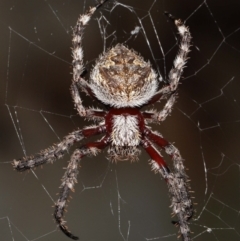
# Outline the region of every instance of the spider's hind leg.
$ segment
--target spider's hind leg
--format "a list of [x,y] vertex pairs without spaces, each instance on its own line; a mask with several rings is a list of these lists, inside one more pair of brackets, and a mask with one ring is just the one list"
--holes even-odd
[[61,189],[59,198],[55,205],[54,217],[61,231],[67,236],[72,239],[77,240],[78,240],[78,237],[72,234],[65,225],[66,222],[63,220],[63,216],[65,209],[66,203],[69,196],[70,190],[74,192],[74,186],[77,181],[78,170],[78,166],[80,161],[84,156],[91,155],[97,155],[97,154],[100,150],[105,148],[109,143],[109,137],[105,136],[103,139],[97,142],[93,142],[86,144],[80,148],[74,151],[74,152],[71,157],[70,161],[66,169],[66,171],[62,179],[62,183],[60,187]]
[[156,173],[160,173],[167,183],[167,184],[171,198],[171,207],[173,211],[173,214],[177,215],[178,219],[176,223],[179,227],[179,228],[183,241],[191,241],[190,234],[190,229],[188,225],[188,221],[191,216],[193,212],[192,203],[189,194],[188,187],[185,176],[182,176],[182,172],[171,172],[166,163],[157,150],[153,147],[151,142],[147,139],[145,137],[142,141],[142,145],[151,158],[152,159],[150,163],[153,171]]
[[179,150],[174,145],[170,143],[166,140],[158,133],[156,132],[154,133],[150,130],[146,128],[145,130],[145,134],[150,141],[151,141],[157,145],[164,150],[166,154],[170,156],[172,158],[174,171],[175,175],[184,182],[185,189],[184,192],[186,203],[185,201],[186,207],[185,205],[186,213],[186,217],[185,217],[188,221],[193,216],[194,212],[193,206],[190,193],[190,188],[188,176],[187,176],[181,155]]

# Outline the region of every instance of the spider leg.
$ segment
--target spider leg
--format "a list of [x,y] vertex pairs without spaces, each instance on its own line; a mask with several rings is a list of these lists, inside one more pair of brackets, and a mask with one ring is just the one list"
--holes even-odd
[[74,192],[74,184],[77,183],[78,167],[78,165],[80,161],[84,156],[91,155],[97,155],[97,154],[100,150],[105,148],[110,142],[110,138],[106,135],[103,139],[97,142],[92,142],[85,145],[75,150],[71,157],[70,161],[66,169],[66,171],[62,179],[62,183],[60,187],[61,188],[60,195],[59,199],[55,205],[54,217],[59,227],[63,233],[72,239],[77,240],[78,240],[78,237],[74,236],[68,229],[65,225],[66,222],[63,220],[63,216],[66,204],[69,194],[70,190]]
[[[185,181],[186,183],[188,179],[188,178],[186,174],[185,169],[183,164],[183,160],[179,151],[174,145],[170,143],[166,140],[159,134],[158,133],[154,133],[150,130],[146,128],[145,129],[144,133],[148,139],[154,143],[164,150],[172,159],[175,172],[179,173]],[[189,217],[190,219],[193,214],[193,213],[192,203],[190,203],[189,209],[192,209],[191,212],[192,212]],[[189,188],[190,188],[188,184],[187,186]]]
[[[97,108],[85,108],[85,116],[87,119],[98,120],[100,121],[103,120],[107,112]],[[71,89],[72,96],[74,96],[74,100],[76,109],[77,109],[79,114],[82,109],[82,104],[77,86],[74,84],[72,84]],[[99,101],[93,94],[91,89],[90,88],[86,88],[82,86],[80,86],[86,93],[87,94],[91,97]],[[81,116],[83,116],[82,114]]]
[[87,109],[86,110],[87,116],[86,114],[85,119],[89,120],[98,121],[96,122],[101,122],[105,120],[105,116],[107,115],[107,112],[102,110],[102,109],[91,107]]
[[52,163],[63,156],[73,144],[80,141],[84,138],[95,135],[100,134],[105,132],[106,130],[105,126],[101,125],[99,126],[89,127],[83,128],[85,129],[75,131],[64,137],[63,139],[64,140],[59,143],[52,146],[47,149],[43,150],[39,153],[37,155],[33,156],[24,157],[23,159],[13,160],[13,165],[14,169],[20,172],[42,165],[46,163]]
[[160,112],[154,112],[156,111],[149,112],[145,112],[144,114],[146,118],[151,119],[154,121],[164,121],[166,118],[171,112],[172,107],[174,104],[176,100],[176,96],[175,92],[178,86],[179,81],[183,71],[185,65],[187,60],[187,56],[190,50],[190,47],[191,35],[189,31],[189,28],[184,25],[180,19],[175,19],[171,14],[167,13],[166,13],[174,22],[178,29],[178,31],[181,37],[180,48],[178,53],[174,61],[174,65],[169,74],[169,81],[168,79],[169,85],[165,86],[156,93],[145,105],[148,105],[165,98],[170,94],[172,94],[171,95],[164,107],[164,109]]
[[[160,173],[163,177],[167,183],[167,184],[171,198],[171,205],[173,213],[177,215],[179,221],[173,223],[179,225],[180,232],[182,237],[184,241],[191,241],[190,234],[190,229],[188,226],[188,221],[192,214],[192,203],[188,191],[188,185],[185,179],[186,176],[182,176],[182,173],[178,172],[174,173],[171,172],[166,163],[157,150],[153,147],[151,142],[147,139],[143,137],[142,144],[143,147],[152,159],[150,163],[152,167],[152,170],[156,173]],[[162,146],[167,142],[162,138]]]
[[158,112],[154,110],[150,111],[146,111],[142,113],[144,117],[145,118],[151,122],[152,121],[157,122],[161,122],[165,120],[167,116],[171,113],[172,109],[173,106],[176,100],[176,95],[177,94],[173,93],[168,100],[164,106],[164,108],[159,112]]
[[187,61],[187,56],[190,51],[191,41],[191,35],[189,29],[181,20],[182,19],[176,19],[170,14],[166,12],[164,13],[172,20],[173,20],[177,28],[181,38],[179,46],[179,51],[174,61],[173,67],[170,71],[168,77],[168,82],[169,84],[165,86],[156,93],[145,105],[152,104],[158,101],[175,92],[178,86],[179,82],[180,79]]
[[169,75],[169,79],[168,80],[169,84],[159,91],[163,94],[168,93],[166,94],[173,92],[177,89],[180,78],[182,74],[187,61],[187,56],[190,51],[190,49],[191,35],[188,27],[183,23],[181,19],[177,19],[175,18],[170,14],[166,12],[165,13],[169,18],[173,20],[177,28],[181,38],[179,46],[179,51],[174,61],[173,68],[170,70]]
[[83,106],[77,86],[80,86],[87,91],[90,96],[92,96],[93,95],[91,89],[86,81],[81,77],[84,71],[83,56],[82,42],[83,36],[83,31],[85,27],[89,21],[96,10],[104,4],[107,0],[103,1],[102,0],[99,4],[94,7],[90,7],[90,8],[85,14],[81,15],[80,16],[77,21],[76,25],[73,29],[73,35],[72,44],[73,46],[72,51],[73,63],[72,61],[73,67],[73,78],[71,88],[71,93],[77,110],[80,116],[87,116],[88,114],[86,108]]

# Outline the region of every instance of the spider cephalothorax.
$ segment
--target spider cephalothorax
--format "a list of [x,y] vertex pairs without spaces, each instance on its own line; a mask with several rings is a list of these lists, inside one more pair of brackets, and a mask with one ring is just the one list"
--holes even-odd
[[[66,227],[63,217],[70,191],[74,189],[74,185],[77,181],[78,169],[80,161],[84,156],[95,155],[107,146],[109,158],[114,161],[125,160],[133,161],[138,159],[140,145],[148,153],[151,159],[150,164],[153,171],[161,174],[167,183],[171,199],[171,205],[173,212],[178,218],[177,224],[184,241],[190,241],[190,230],[188,226],[188,221],[193,215],[192,202],[189,193],[189,185],[187,181],[187,177],[181,156],[177,148],[162,137],[159,133],[151,131],[148,123],[155,122],[159,123],[167,118],[175,101],[175,94],[189,51],[191,36],[189,30],[180,20],[176,20],[172,15],[166,13],[175,23],[181,38],[179,51],[169,75],[168,84],[159,90],[159,79],[149,62],[144,61],[142,57],[134,51],[121,44],[117,45],[101,55],[91,73],[89,82],[85,81],[82,76],[84,69],[82,43],[83,30],[93,14],[106,0],[95,7],[90,8],[85,14],[80,16],[73,31],[73,79],[71,87],[71,93],[77,110],[80,116],[95,119],[98,125],[84,128],[73,132],[68,135],[59,143],[42,151],[36,155],[13,161],[14,168],[19,171],[24,171],[34,167],[55,161],[63,156],[73,144],[93,135],[104,134],[103,138],[98,141],[88,143],[77,148],[73,153],[62,180],[60,195],[55,205],[54,217],[60,229],[70,238],[77,239]],[[107,111],[84,107],[79,94],[79,87],[92,97],[106,105]],[[162,111],[141,111],[140,108],[166,98],[168,99]],[[163,149],[173,160],[173,171],[170,170],[160,153],[159,148]]]
[[127,160],[136,161],[140,153],[138,146],[139,146],[142,139],[142,133],[144,125],[144,121],[143,117],[140,112],[140,111],[133,108],[124,108],[116,109],[112,108],[109,112],[106,117],[106,124],[107,132],[110,133],[111,143],[108,152],[110,160],[114,161]]
[[142,57],[132,50],[130,50],[122,44],[117,44],[117,45],[101,56],[97,62],[91,74],[90,85],[91,88],[96,97],[104,103],[118,108],[123,107],[133,107],[140,106],[147,102],[156,92],[158,86],[157,75],[151,67],[150,63],[144,61]]

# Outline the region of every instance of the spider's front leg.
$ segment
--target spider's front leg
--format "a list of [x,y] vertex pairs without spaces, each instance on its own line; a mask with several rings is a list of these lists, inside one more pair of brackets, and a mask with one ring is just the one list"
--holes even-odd
[[181,38],[179,46],[179,51],[174,61],[173,68],[170,70],[168,78],[169,85],[166,86],[159,91],[160,92],[164,95],[167,94],[174,92],[177,89],[178,85],[180,79],[187,61],[187,56],[190,51],[191,41],[191,35],[188,27],[183,23],[181,19],[177,19],[167,12],[165,12],[166,15],[172,20],[173,20],[177,28]]
[[71,93],[77,110],[80,116],[86,116],[91,115],[85,107],[83,106],[81,98],[78,90],[78,86],[79,86],[87,92],[90,96],[94,97],[92,92],[91,89],[88,84],[82,77],[83,71],[84,73],[83,54],[82,42],[83,36],[83,32],[85,27],[90,20],[95,11],[103,5],[107,0],[103,1],[102,0],[99,4],[94,7],[90,7],[90,9],[84,14],[79,17],[75,26],[73,29],[73,33],[72,46],[73,44],[72,52],[73,62],[72,60],[73,68],[73,78],[71,88]]
[[65,225],[66,222],[63,220],[63,216],[66,204],[69,194],[70,190],[74,192],[74,185],[77,181],[78,169],[78,165],[80,161],[84,156],[89,155],[97,155],[97,154],[100,150],[105,148],[110,142],[110,138],[106,135],[103,139],[97,142],[88,143],[74,151],[72,155],[66,171],[62,179],[62,183],[60,187],[61,188],[60,195],[60,196],[56,204],[55,203],[55,208],[54,217],[59,227],[63,233],[72,239],[77,240],[78,240],[78,237],[74,236],[68,229]]
[[39,153],[37,155],[33,156],[24,157],[23,159],[13,160],[12,166],[13,164],[14,169],[20,172],[42,165],[46,163],[52,163],[58,159],[62,158],[64,155],[73,144],[80,141],[84,138],[91,136],[100,134],[105,132],[106,130],[105,125],[100,125],[102,126],[89,127],[83,128],[85,129],[75,131],[64,137],[63,141],[50,147],[47,149],[43,150]]
[[171,197],[171,205],[173,213],[177,215],[179,221],[175,223],[178,224],[183,241],[191,241],[190,234],[190,229],[188,225],[188,221],[191,216],[193,212],[192,205],[188,190],[188,185],[186,181],[185,176],[182,176],[182,173],[178,172],[172,173],[158,151],[153,147],[151,142],[147,139],[143,137],[142,144],[143,147],[152,159],[151,163],[152,169],[155,173],[160,173],[163,177],[166,180]]
[[166,117],[171,111],[171,109],[175,101],[175,98],[174,93],[177,89],[183,70],[187,62],[188,56],[187,58],[189,51],[190,53],[190,48],[191,44],[190,43],[192,38],[188,27],[184,25],[184,24],[181,19],[177,19],[175,18],[170,14],[166,12],[164,13],[172,20],[173,20],[178,30],[178,32],[181,38],[179,46],[179,51],[173,63],[173,67],[170,71],[168,77],[168,84],[158,91],[146,104],[147,105],[152,104],[161,99],[163,99],[171,95],[170,99],[172,100],[168,101],[166,105],[168,105],[171,107],[169,108],[165,106],[164,108],[169,111],[157,113],[151,117],[154,119],[160,121],[164,120]]

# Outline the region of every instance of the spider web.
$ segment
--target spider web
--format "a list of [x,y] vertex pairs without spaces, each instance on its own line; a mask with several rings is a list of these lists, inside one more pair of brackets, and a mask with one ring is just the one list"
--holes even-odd
[[[196,214],[190,225],[193,240],[213,241],[240,240],[240,190],[239,149],[240,121],[239,68],[240,58],[240,25],[239,21],[240,1],[184,0],[180,2],[172,0],[130,1],[110,1],[95,14],[84,34],[84,53],[88,74],[98,55],[111,46],[119,42],[129,46],[151,61],[154,68],[166,79],[178,49],[177,45],[178,41],[175,27],[163,14],[164,10],[182,18],[190,28],[193,38],[193,43],[188,64],[178,90],[179,97],[171,116],[160,125],[153,125],[153,129],[159,130],[165,138],[177,146],[185,160],[194,193]],[[91,124],[78,117],[74,109],[69,90],[71,79],[71,29],[80,14],[97,1],[58,0],[10,1],[2,0],[0,4],[1,48],[1,64],[0,109],[1,113],[0,184],[0,220],[1,240],[7,241],[50,240],[69,240],[56,227],[51,216],[56,195],[69,155],[53,164],[21,174],[14,172],[10,162],[15,158],[36,153],[40,150],[60,141],[65,135],[74,130]],[[84,241],[106,240],[123,241],[177,240],[177,229],[171,224],[170,205],[167,188],[163,180],[152,172],[148,163],[149,157],[143,152],[138,163],[122,162],[114,164],[108,162],[104,153],[94,158],[82,159],[78,183],[66,215],[70,230]],[[85,106],[97,106],[98,104],[83,96]],[[156,107],[162,109],[162,103]],[[172,160],[166,159],[169,164]]]

